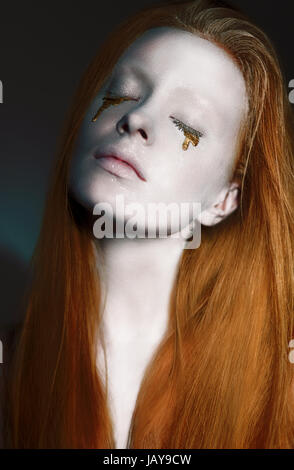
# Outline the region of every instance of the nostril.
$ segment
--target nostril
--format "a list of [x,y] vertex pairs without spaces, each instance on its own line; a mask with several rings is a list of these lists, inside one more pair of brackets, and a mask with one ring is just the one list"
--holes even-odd
[[122,128],[125,132],[129,132],[129,127],[127,123],[124,123],[122,127]]
[[145,131],[143,129],[139,129],[139,131],[141,134],[143,138],[147,139],[147,135]]

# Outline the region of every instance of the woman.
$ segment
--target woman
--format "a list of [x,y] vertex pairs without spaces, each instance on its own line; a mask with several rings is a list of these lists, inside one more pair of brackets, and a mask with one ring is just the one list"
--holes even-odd
[[[141,12],[123,24],[107,41],[86,72],[73,102],[47,203],[42,230],[34,258],[34,275],[24,324],[15,354],[8,390],[7,426],[9,447],[78,448],[276,448],[293,447],[293,366],[288,360],[288,344],[293,336],[293,209],[294,205],[292,116],[277,58],[267,37],[240,13],[219,2],[205,1],[169,2]],[[93,206],[105,201],[113,208],[116,195],[123,195],[127,205],[137,201],[145,208],[149,202],[201,203],[201,212],[188,222],[201,222],[201,244],[197,249],[185,250],[182,238],[146,239],[98,239],[93,236]],[[121,157],[134,167],[132,171],[109,156]],[[128,221],[117,208],[114,216],[117,221]],[[168,224],[169,236],[174,229]]]

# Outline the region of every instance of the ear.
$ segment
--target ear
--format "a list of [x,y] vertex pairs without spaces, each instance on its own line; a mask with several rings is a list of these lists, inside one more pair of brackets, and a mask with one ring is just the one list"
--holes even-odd
[[240,185],[235,181],[233,181],[222,190],[219,194],[217,198],[217,202],[207,209],[200,214],[200,224],[208,226],[212,226],[220,222],[230,215],[237,208],[239,204],[239,197]]

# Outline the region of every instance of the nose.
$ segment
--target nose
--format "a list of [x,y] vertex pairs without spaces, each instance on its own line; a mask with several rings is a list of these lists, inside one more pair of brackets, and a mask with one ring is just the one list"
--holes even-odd
[[129,134],[129,136],[138,136],[145,145],[150,145],[153,141],[153,132],[151,118],[141,111],[135,110],[132,112],[127,113],[117,122],[116,127],[117,131],[120,135]]

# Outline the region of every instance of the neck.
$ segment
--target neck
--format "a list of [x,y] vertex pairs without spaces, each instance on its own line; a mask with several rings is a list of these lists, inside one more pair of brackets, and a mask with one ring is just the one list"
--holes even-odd
[[99,261],[99,268],[103,298],[105,297],[105,308],[102,315],[106,337],[115,339],[122,338],[126,340],[138,339],[138,335],[143,334],[141,338],[155,340],[163,334],[168,322],[169,306],[170,299],[184,245],[181,237],[176,238],[166,237],[168,238],[144,239],[115,238],[109,239],[95,240],[95,245],[101,255]]

